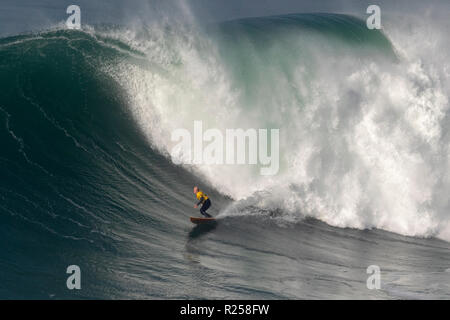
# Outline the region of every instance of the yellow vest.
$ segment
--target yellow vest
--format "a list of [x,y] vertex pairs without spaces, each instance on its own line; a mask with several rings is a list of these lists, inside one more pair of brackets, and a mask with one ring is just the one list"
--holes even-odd
[[208,198],[208,196],[201,191],[198,191],[196,194],[197,199],[200,200],[202,199],[203,196],[203,200],[202,202],[206,201]]

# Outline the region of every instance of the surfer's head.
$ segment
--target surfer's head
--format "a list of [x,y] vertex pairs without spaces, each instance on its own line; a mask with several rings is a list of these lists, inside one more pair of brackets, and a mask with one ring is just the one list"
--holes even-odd
[[194,186],[193,190],[195,194],[199,191],[199,188],[196,186]]

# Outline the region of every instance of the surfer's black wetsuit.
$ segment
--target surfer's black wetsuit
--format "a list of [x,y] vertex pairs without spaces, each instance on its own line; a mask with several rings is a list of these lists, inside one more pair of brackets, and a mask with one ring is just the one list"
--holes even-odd
[[207,213],[206,210],[210,207],[211,203],[210,199],[207,199],[203,204],[201,208],[200,209],[201,214],[205,216],[206,217],[213,217]]

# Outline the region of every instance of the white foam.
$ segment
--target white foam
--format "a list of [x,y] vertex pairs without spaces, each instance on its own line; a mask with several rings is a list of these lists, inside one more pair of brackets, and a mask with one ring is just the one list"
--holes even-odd
[[[114,75],[128,91],[133,114],[153,145],[163,152],[169,152],[174,143],[170,141],[171,131],[178,128],[192,129],[194,120],[201,120],[210,128],[280,128],[280,173],[272,177],[261,177],[253,166],[200,165],[187,168],[203,176],[218,190],[249,205],[283,209],[286,219],[295,220],[307,216],[313,216],[335,226],[361,228],[379,228],[411,236],[427,236],[438,235],[450,241],[449,233],[442,231],[448,220],[450,183],[449,168],[450,142],[446,127],[450,92],[448,56],[446,37],[439,29],[404,31],[400,25],[389,34],[400,56],[400,62],[395,63],[376,54],[372,57],[346,51],[336,56],[324,43],[308,45],[313,61],[298,60],[286,57],[259,52],[250,45],[247,54],[254,57],[257,68],[246,88],[237,85],[235,70],[225,63],[215,42],[197,30],[172,27],[170,34],[163,33],[165,28],[148,30],[149,38],[145,39],[129,31],[123,39],[147,54],[145,67],[124,61]],[[270,65],[262,63],[261,54],[274,59]],[[274,43],[275,49],[281,53],[290,47]],[[293,45],[303,39],[289,39]],[[288,62],[289,68],[280,68]]]

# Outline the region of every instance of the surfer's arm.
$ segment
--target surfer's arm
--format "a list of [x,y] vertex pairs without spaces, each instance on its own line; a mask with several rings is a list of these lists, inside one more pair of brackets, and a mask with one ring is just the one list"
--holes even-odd
[[201,204],[203,202],[204,198],[205,197],[201,197],[200,201],[197,203],[197,206]]

